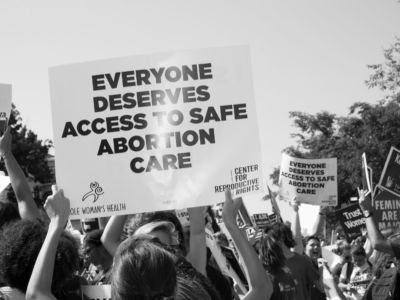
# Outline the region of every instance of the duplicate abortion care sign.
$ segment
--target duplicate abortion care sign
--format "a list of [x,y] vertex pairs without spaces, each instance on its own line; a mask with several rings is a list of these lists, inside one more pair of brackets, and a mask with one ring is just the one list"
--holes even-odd
[[322,206],[337,206],[337,158],[317,159],[302,159],[291,157],[287,154],[283,154],[280,170],[279,185],[279,196],[281,200],[289,201],[296,197],[296,200],[303,203]]
[[229,187],[237,196],[261,190],[261,156],[251,76],[249,48],[244,46],[127,57],[54,67],[50,69],[50,81],[55,149],[57,183],[71,200],[71,219],[83,218],[200,206],[215,204],[224,200],[224,191]]

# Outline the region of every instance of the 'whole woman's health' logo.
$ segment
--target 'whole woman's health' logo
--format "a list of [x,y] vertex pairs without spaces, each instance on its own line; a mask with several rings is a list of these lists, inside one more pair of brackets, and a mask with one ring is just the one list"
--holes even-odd
[[102,194],[104,194],[103,188],[101,187],[100,186],[98,182],[91,182],[90,185],[90,191],[87,193],[82,197],[82,201],[85,201],[86,199],[91,197],[93,199],[93,203],[95,203]]

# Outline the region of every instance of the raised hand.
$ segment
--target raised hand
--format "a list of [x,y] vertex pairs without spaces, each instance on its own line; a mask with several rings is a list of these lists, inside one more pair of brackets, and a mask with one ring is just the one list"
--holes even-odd
[[236,223],[236,216],[240,207],[242,204],[242,199],[241,197],[233,199],[232,197],[231,190],[227,189],[225,192],[225,201],[222,212],[222,217],[225,223],[226,222],[232,222]]
[[55,223],[59,227],[64,228],[65,224],[67,223],[70,212],[70,203],[69,199],[65,197],[62,189],[58,190],[54,184],[52,187],[53,194],[48,197],[44,205],[45,210],[51,221]]
[[293,208],[294,212],[298,212],[300,204],[301,203],[297,200],[296,195],[289,203],[292,208]]
[[359,200],[359,204],[361,208],[363,211],[372,209],[371,208],[371,204],[370,197],[366,197],[366,190],[363,190],[358,188]]

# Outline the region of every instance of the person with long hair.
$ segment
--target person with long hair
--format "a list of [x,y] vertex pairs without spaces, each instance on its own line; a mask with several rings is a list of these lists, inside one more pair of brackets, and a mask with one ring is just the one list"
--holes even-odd
[[136,235],[127,239],[120,244],[115,255],[112,271],[111,280],[111,285],[112,299],[117,300],[128,300],[132,299],[143,300],[160,300],[165,298],[174,296],[176,285],[176,272],[174,255],[165,249],[150,236],[146,235]]
[[284,300],[292,300],[296,299],[296,287],[297,283],[286,264],[286,259],[284,255],[283,251],[280,245],[271,235],[267,234],[263,234],[260,244],[259,249],[259,255],[265,269],[269,275],[272,279],[273,287],[273,291],[271,299]]
[[243,264],[244,269],[249,286],[249,290],[242,299],[245,300],[259,300],[263,299],[267,300],[270,299],[273,292],[273,288],[271,280],[267,275],[255,251],[246,238],[242,234],[237,224],[236,219],[239,209],[242,204],[242,198],[233,198],[230,190],[225,190],[225,201],[222,213],[223,220],[237,248],[239,254],[240,260]]

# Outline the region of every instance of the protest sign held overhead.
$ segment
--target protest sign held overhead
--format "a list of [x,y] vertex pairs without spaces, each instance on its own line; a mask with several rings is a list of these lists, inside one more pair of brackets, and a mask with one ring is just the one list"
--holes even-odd
[[235,196],[261,191],[261,156],[254,98],[252,88],[249,48],[241,46],[127,57],[50,68],[50,81],[54,134],[57,184],[63,187],[66,194],[71,200],[71,218],[80,218],[163,210],[214,204],[222,201],[225,189],[230,188]]
[[283,154],[280,170],[279,183],[279,196],[281,200],[289,201],[296,197],[297,201],[314,205],[327,206],[337,206],[337,158],[319,159],[302,159],[291,157],[287,154]]
[[[278,222],[283,222],[280,211],[280,209],[275,197],[270,189],[268,185],[267,185],[269,200],[270,198],[273,213],[276,215],[277,221]],[[265,198],[266,197],[262,198],[265,199]]]
[[365,196],[371,196],[372,192],[372,169],[368,167],[366,156],[366,155],[364,152],[362,155],[362,182],[363,190],[367,191],[366,192]]
[[400,197],[390,192],[381,189],[377,187],[375,190],[374,196],[373,209],[374,209],[373,216],[377,225],[379,230],[392,229],[400,227]]
[[400,150],[393,147],[391,147],[389,154],[386,161],[380,178],[379,185],[383,189],[393,193],[398,196],[400,196]]
[[184,209],[179,209],[175,211],[175,213],[179,220],[182,226],[182,227],[186,227],[190,226],[190,222],[188,210],[186,208]]
[[254,221],[254,223],[258,229],[264,229],[268,226],[278,223],[278,216],[274,213],[269,215],[266,213],[259,213],[257,214],[253,214],[252,217]]
[[254,223],[257,227],[257,228],[262,229],[266,228],[270,223],[269,220],[269,215],[266,213],[260,213],[256,214],[253,214],[252,216]]
[[337,210],[337,216],[341,224],[343,229],[348,236],[352,236],[351,235],[356,233],[357,234],[361,232],[360,229],[365,226],[365,220],[362,212],[360,207],[358,203],[356,203],[341,209]]
[[7,127],[8,121],[10,117],[11,109],[11,108],[12,86],[8,84],[0,84],[0,136],[4,133]]
[[10,177],[8,176],[3,175],[5,174],[0,174],[0,193],[9,185],[11,181],[10,182]]

